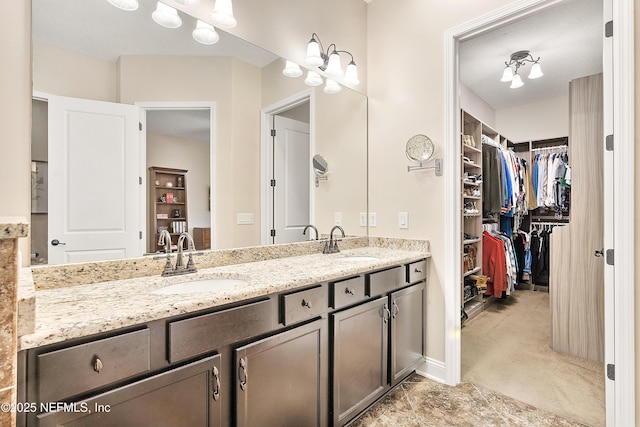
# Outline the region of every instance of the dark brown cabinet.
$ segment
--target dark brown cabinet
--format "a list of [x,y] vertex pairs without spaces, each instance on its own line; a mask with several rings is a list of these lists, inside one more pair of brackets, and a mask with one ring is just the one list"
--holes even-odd
[[423,282],[390,294],[391,307],[391,385],[395,386],[408,375],[423,361],[425,352],[425,283]]
[[198,426],[216,427],[221,425],[219,384],[221,368],[219,355],[216,355],[124,386],[73,404],[54,412],[43,413],[38,416],[39,427],[59,426],[72,427],[90,426],[94,427],[111,426],[147,426],[151,427]]
[[325,426],[327,413],[327,350],[326,319],[321,319],[235,349],[235,369],[236,419],[238,427],[273,427]]

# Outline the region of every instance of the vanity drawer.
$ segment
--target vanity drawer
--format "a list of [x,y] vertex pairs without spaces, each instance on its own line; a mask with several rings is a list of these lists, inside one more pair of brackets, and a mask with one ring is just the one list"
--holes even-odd
[[328,302],[327,291],[325,286],[320,285],[316,287],[284,295],[281,296],[281,324],[288,325],[298,322],[310,319],[326,312],[328,308]]
[[149,330],[145,329],[58,350],[37,355],[39,402],[53,402],[144,372],[150,370],[150,357]]
[[264,300],[217,312],[198,316],[186,319],[170,322],[168,326],[169,341],[168,360],[172,363],[204,353],[212,351],[224,346],[267,332],[272,329],[271,319],[273,309],[270,300]]
[[405,284],[405,276],[403,267],[399,266],[385,270],[369,274],[368,277],[367,296],[375,296],[384,294],[392,290],[399,288]]
[[356,303],[365,298],[365,281],[364,276],[359,276],[348,279],[330,283],[331,306],[333,309],[337,309]]
[[407,265],[407,283],[415,283],[422,280],[426,279],[426,260],[422,260],[420,261],[414,262]]

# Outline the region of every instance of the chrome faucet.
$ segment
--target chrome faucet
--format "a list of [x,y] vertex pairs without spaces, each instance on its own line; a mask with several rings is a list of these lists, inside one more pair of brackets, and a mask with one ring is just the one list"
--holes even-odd
[[346,237],[345,233],[342,227],[338,225],[336,225],[331,229],[329,241],[326,243],[323,252],[325,254],[337,253],[340,252],[340,251],[338,247],[338,239],[334,240],[333,235],[334,232],[337,228],[342,234],[342,238]]
[[315,232],[315,240],[318,240],[319,236],[319,235],[318,231],[316,227],[310,224],[305,227],[303,231],[303,235],[306,235],[306,231],[310,228],[312,228]]
[[[159,236],[158,244],[163,245],[166,253],[166,263],[162,272],[161,276],[170,276],[196,272],[197,269],[193,260],[193,252],[195,249],[195,245],[193,239],[188,233],[184,232],[178,237],[178,249],[175,267],[171,264],[171,235],[167,230],[163,230]],[[186,266],[183,265],[183,248],[185,239],[187,239],[189,254],[188,262]]]

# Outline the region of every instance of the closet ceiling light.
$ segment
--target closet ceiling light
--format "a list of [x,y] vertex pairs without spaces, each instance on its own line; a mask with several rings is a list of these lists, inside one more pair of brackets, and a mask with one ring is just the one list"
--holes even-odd
[[238,24],[233,14],[233,8],[231,0],[216,0],[215,3],[214,8],[211,14],[211,18],[214,24],[222,28],[233,28]]
[[108,0],[110,4],[120,9],[127,11],[133,11],[138,9],[139,5],[138,0]]
[[[533,58],[529,51],[524,51],[512,52],[509,62],[505,62],[505,68],[502,75],[501,82],[511,82],[510,88],[518,88],[524,85],[523,81],[518,73],[519,68],[529,63],[533,64],[528,77],[530,79],[534,79],[544,76],[543,72],[539,63],[540,57],[536,59]],[[515,66],[515,71],[511,68]]]
[[181,26],[182,22],[181,18],[180,18],[176,9],[158,1],[156,10],[152,14],[152,18],[155,22],[164,27],[169,28],[177,28]]
[[219,40],[219,34],[215,30],[215,29],[212,25],[197,19],[196,27],[192,33],[193,38],[200,43],[207,45],[211,45],[217,43]]
[[[356,86],[360,84],[357,67],[353,56],[350,52],[343,50],[338,50],[336,45],[331,43],[325,51],[319,37],[316,33],[312,33],[312,37],[308,43],[306,51],[305,63],[308,67],[317,68],[328,76],[327,85],[324,90],[327,93],[336,93],[340,91],[341,87],[335,80],[341,79],[344,84],[348,86]],[[304,82],[310,86],[318,86],[323,83],[323,79],[318,72],[310,70]],[[342,69],[340,53],[349,55],[350,61],[346,68],[346,72]],[[287,61],[287,67],[283,70],[283,74],[290,77],[298,77],[288,73],[289,61]]]

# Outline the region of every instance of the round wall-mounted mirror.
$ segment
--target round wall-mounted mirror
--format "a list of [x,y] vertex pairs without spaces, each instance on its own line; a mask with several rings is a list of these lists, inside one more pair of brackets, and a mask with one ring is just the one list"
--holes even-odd
[[408,141],[406,145],[406,155],[408,159],[417,162],[421,163],[426,161],[430,159],[434,153],[434,145],[430,138],[422,134],[418,134],[411,137]]
[[317,154],[313,156],[313,161],[312,159],[314,173],[319,176],[323,176],[327,174],[328,170],[328,163],[321,155]]

